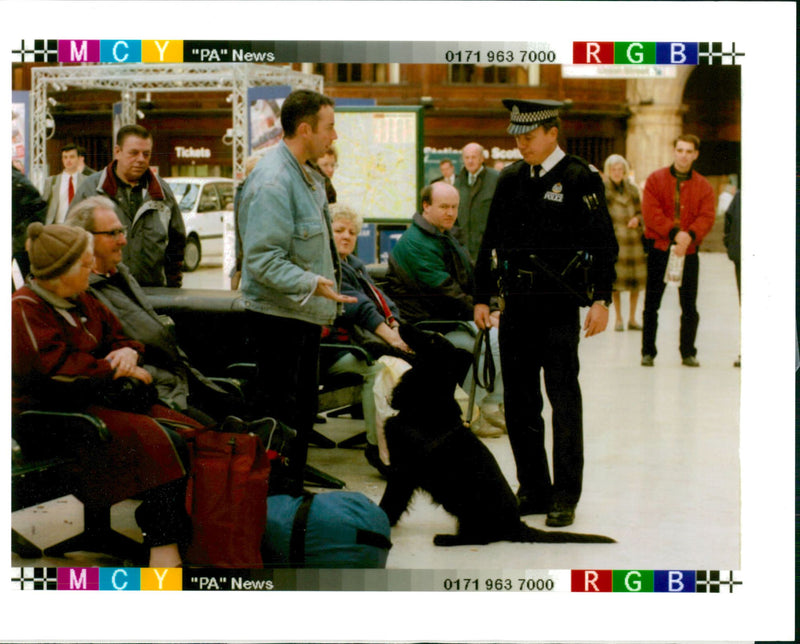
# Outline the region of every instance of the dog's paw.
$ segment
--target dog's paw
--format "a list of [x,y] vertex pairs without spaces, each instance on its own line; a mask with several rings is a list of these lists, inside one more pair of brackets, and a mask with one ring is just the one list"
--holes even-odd
[[434,536],[433,543],[435,544],[433,545],[446,547],[459,545],[460,543],[458,535],[452,534],[438,534]]

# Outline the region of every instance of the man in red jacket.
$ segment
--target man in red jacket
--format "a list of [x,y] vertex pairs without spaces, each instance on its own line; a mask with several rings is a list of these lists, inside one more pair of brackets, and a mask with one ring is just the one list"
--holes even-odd
[[698,367],[695,343],[699,319],[696,306],[699,266],[697,250],[704,237],[712,228],[715,218],[715,195],[710,183],[691,168],[699,153],[699,139],[693,135],[680,135],[674,143],[674,164],[655,171],[647,178],[642,201],[645,236],[651,243],[647,264],[647,282],[643,317],[642,366],[653,366],[656,353],[656,340],[658,313],[665,287],[664,278],[671,247],[675,255],[684,258],[683,276],[678,291],[681,308],[680,347],[683,366]]

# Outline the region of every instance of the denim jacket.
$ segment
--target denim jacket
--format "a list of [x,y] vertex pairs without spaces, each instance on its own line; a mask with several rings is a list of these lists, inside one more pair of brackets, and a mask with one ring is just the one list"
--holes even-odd
[[282,140],[274,149],[268,152],[249,175],[242,194],[238,222],[243,248],[243,256],[241,289],[245,307],[250,310],[281,317],[286,317],[321,325],[332,324],[338,313],[337,303],[321,296],[313,296],[318,275],[333,280],[338,291],[340,284],[339,260],[333,244],[324,180],[311,169],[303,169]]

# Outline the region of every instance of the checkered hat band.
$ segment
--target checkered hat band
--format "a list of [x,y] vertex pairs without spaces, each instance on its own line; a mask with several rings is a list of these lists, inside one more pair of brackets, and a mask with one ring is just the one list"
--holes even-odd
[[548,110],[543,110],[532,112],[519,113],[514,111],[511,115],[511,123],[524,125],[538,122],[557,117],[558,115],[558,110],[552,109]]

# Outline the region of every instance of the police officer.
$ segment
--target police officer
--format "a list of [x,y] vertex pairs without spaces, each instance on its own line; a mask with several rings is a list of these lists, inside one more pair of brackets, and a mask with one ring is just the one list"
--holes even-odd
[[[519,483],[518,497],[521,514],[547,513],[546,525],[558,527],[572,524],[582,487],[583,454],[581,393],[578,378],[579,368],[580,306],[589,306],[583,327],[587,338],[606,330],[618,246],[604,198],[604,188],[599,172],[581,158],[565,153],[558,145],[560,101],[505,99],[502,104],[511,111],[508,132],[513,135],[523,158],[503,170],[499,179],[476,264],[474,321],[481,329],[492,325],[488,303],[493,295],[501,295],[504,307],[499,324],[500,357],[505,381],[505,415]],[[553,410],[553,477],[551,482],[544,439],[543,401],[539,375],[543,369],[546,391]]]

